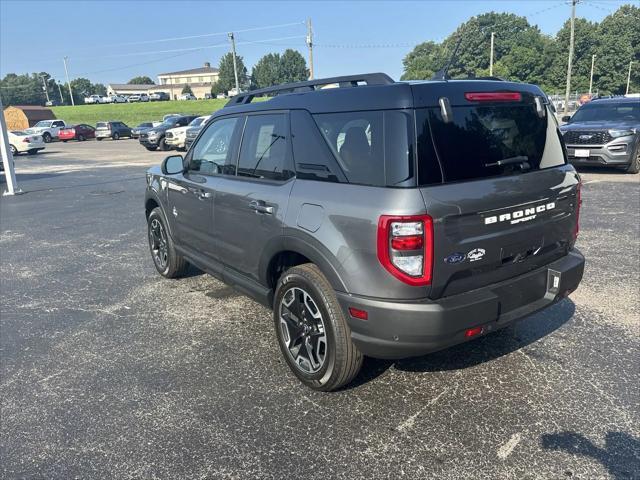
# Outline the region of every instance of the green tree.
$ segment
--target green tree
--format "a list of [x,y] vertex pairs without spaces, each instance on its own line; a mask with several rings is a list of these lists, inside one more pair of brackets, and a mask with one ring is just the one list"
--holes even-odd
[[76,104],[84,104],[84,97],[94,94],[93,89],[93,85],[89,79],[83,78],[76,78],[70,82],[74,98]]
[[43,89],[42,80],[38,75],[43,75],[50,76],[45,72],[40,72],[40,74],[35,73],[19,75],[12,73],[7,74],[0,82],[0,94],[2,98],[3,105],[43,105],[46,101],[46,96]]
[[105,85],[100,83],[98,83],[93,85],[93,93],[98,95],[105,96],[107,95],[107,89]]
[[279,79],[279,83],[286,83],[304,81],[309,78],[309,71],[305,59],[298,51],[291,49],[287,49],[280,58]]
[[151,85],[156,83],[149,77],[147,76],[138,76],[133,78],[126,83],[131,84],[138,84]]
[[[218,87],[223,92],[227,92],[233,88],[235,88],[235,80],[233,62],[233,54],[229,52],[221,58],[219,65],[219,72]],[[236,56],[236,60],[238,73],[238,78],[241,89],[247,84],[247,70],[244,64],[241,56]]]
[[193,94],[193,92],[190,86],[188,84],[184,86],[181,92],[183,94]]
[[253,67],[251,77],[252,85],[256,88],[263,88],[275,85],[281,83],[281,56],[277,53],[270,53],[263,56]]

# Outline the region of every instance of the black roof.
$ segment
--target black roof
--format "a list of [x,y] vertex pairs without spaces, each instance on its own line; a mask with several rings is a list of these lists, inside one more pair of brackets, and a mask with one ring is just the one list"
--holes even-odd
[[636,97],[613,96],[615,97],[604,97],[596,98],[586,104],[592,103],[596,103],[600,104],[604,103],[613,104],[625,103],[636,104],[640,104],[640,98]]
[[[224,108],[216,112],[215,116],[268,110],[305,109],[312,113],[325,113],[347,111],[399,109],[429,107],[437,106],[440,97],[447,97],[452,105],[470,105],[464,97],[464,92],[505,92],[516,91],[526,95],[546,96],[536,85],[491,79],[447,80],[404,82],[395,82],[383,73],[370,74],[354,75],[287,84],[242,93],[231,98]],[[254,98],[266,94],[275,95],[266,101],[251,103]],[[326,88],[335,84],[338,88]]]

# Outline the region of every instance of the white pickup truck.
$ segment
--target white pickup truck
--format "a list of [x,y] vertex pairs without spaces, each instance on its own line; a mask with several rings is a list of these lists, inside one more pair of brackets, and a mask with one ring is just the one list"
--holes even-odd
[[94,94],[84,98],[84,103],[87,104],[97,104],[104,103],[103,96]]
[[25,131],[30,134],[36,134],[41,135],[45,143],[50,143],[53,139],[57,139],[59,135],[60,130],[67,126],[64,120],[42,120],[37,123],[34,126],[27,129]]

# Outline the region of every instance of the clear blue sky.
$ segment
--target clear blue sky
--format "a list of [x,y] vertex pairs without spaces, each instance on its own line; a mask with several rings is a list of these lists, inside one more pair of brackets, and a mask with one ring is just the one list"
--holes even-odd
[[[96,83],[124,83],[136,75],[148,75],[154,79],[159,73],[197,67],[208,61],[215,67],[229,48],[226,34],[203,36],[214,33],[236,31],[237,49],[249,69],[265,53],[295,48],[307,55],[304,37],[306,33],[305,18],[312,18],[315,35],[314,61],[316,77],[382,70],[397,79],[402,73],[402,59],[417,43],[428,40],[440,41],[472,16],[491,11],[510,12],[525,16],[546,34],[554,35],[571,13],[569,2],[560,0],[478,1],[447,0],[433,1],[323,1],[314,2],[292,1],[235,2],[143,1],[0,1],[0,75],[46,71],[58,79],[64,79],[63,56],[69,56],[70,78],[85,77]],[[578,16],[597,22],[629,0],[583,0],[577,7]],[[200,37],[159,42],[155,40],[188,36]],[[161,52],[160,51],[207,47],[201,50]],[[297,24],[275,28],[256,29],[298,22]]]

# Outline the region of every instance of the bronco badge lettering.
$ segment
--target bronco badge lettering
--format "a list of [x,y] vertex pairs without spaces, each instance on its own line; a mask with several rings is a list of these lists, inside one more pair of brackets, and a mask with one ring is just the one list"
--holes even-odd
[[551,202],[549,203],[540,205],[493,216],[485,217],[484,221],[485,225],[509,221],[511,225],[535,219],[538,213],[540,213],[551,210],[555,208],[555,202]]

